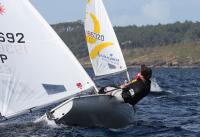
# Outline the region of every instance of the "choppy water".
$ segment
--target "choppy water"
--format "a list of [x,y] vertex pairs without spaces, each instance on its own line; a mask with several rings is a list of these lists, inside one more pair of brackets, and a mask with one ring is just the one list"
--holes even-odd
[[[49,136],[84,137],[141,137],[200,137],[200,69],[153,69],[153,78],[154,84],[159,84],[151,88],[156,92],[153,92],[139,103],[136,108],[136,112],[135,119],[132,124],[125,128],[114,130],[115,129],[95,128],[91,128],[69,127],[61,125],[59,126],[53,124],[49,124],[45,122],[33,122],[37,119],[48,109],[43,109],[32,114],[25,115],[13,120],[0,124],[0,137],[5,136],[5,137],[12,136]],[[108,81],[98,81],[101,85],[107,84],[111,81],[107,80]],[[114,77],[114,82],[119,81],[119,77]],[[87,70],[91,74],[91,70]],[[131,69],[129,73],[133,73]]]

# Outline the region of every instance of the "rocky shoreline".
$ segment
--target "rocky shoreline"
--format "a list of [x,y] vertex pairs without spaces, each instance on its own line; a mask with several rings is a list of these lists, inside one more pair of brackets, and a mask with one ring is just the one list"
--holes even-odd
[[[177,59],[173,60],[161,60],[163,59],[157,60],[144,60],[146,59],[137,60],[133,61],[135,60],[127,59],[126,57],[126,63],[128,67],[138,67],[142,64],[146,64],[146,65],[151,67],[154,68],[200,68],[200,60],[193,61],[191,60],[186,60],[182,61]],[[88,57],[83,58],[79,59],[80,63],[84,66],[82,67],[88,68],[92,68],[91,63]]]
[[[157,65],[149,63],[140,63],[142,64],[146,64],[146,65],[151,67],[152,68],[175,68],[179,69],[194,68],[200,68],[200,64],[192,64],[184,65],[186,64],[182,65],[181,64],[177,65]],[[127,67],[130,68],[136,67],[136,68],[140,67],[140,64],[127,64]],[[81,63],[84,68],[90,68],[93,66],[89,63]]]

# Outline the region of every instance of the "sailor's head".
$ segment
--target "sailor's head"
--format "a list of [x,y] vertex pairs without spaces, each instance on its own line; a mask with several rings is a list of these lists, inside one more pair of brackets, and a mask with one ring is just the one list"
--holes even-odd
[[152,72],[151,68],[148,67],[143,64],[141,66],[140,72],[141,70],[141,74],[144,78],[145,79],[147,80],[151,78],[152,74]]

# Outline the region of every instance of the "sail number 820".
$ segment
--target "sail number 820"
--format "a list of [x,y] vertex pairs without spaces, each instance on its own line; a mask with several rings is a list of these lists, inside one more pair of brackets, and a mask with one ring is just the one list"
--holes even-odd
[[22,33],[14,33],[16,34],[10,33],[4,33],[0,32],[0,42],[4,42],[15,43],[25,43],[24,36],[24,34]]
[[97,40],[104,41],[104,35],[101,35],[93,32],[87,31],[87,35]]

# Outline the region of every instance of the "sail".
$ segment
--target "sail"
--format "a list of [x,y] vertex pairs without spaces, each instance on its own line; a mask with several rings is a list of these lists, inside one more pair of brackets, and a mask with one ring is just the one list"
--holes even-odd
[[123,71],[125,71],[127,68],[117,39],[111,23],[108,16],[104,6],[102,2],[102,0],[87,0],[86,14],[85,21],[85,27],[86,39],[88,47],[90,59],[96,76],[108,75],[113,73],[117,73]]
[[0,111],[1,115],[8,117],[12,116],[32,108],[38,107],[61,100],[80,92],[91,88],[95,86],[93,82],[74,56],[64,43],[31,4],[28,0],[0,0]]

